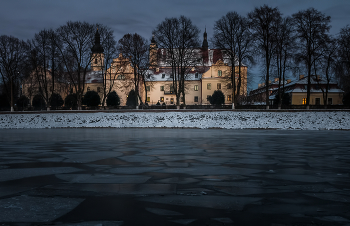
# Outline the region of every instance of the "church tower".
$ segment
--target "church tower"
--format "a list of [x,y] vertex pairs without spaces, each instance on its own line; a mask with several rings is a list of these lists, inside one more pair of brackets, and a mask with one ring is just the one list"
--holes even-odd
[[95,41],[94,45],[91,49],[92,53],[91,60],[91,67],[92,71],[100,71],[103,69],[104,59],[104,50],[101,44],[100,43],[100,35],[97,27],[97,30],[95,34]]
[[203,35],[204,40],[203,38],[202,49],[204,50],[208,50],[208,45],[207,36],[206,29],[205,27],[205,31]]
[[150,49],[150,67],[153,68],[157,66],[157,56],[158,48],[156,42],[154,38],[154,35],[153,35],[151,40]]

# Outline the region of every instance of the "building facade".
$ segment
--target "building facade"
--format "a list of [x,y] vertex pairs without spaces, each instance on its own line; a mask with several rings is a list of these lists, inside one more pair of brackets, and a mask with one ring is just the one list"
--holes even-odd
[[[311,78],[310,101],[310,105],[324,105],[324,99],[326,98],[326,105],[342,105],[343,95],[344,92],[339,88],[336,82],[332,81],[327,84],[327,82],[319,76],[312,75]],[[285,93],[289,94],[289,101],[291,105],[306,105],[307,91],[308,77],[300,74],[299,79],[293,81],[288,78],[284,83],[284,87]],[[266,84],[262,83],[264,84],[259,84],[258,89],[252,90],[249,95],[249,99],[250,99],[252,103],[265,103],[266,98],[265,93],[266,88]],[[270,96],[269,95],[270,104],[273,105],[275,99],[278,94],[278,90],[279,82],[278,78],[274,78],[276,79],[268,85]],[[281,81],[281,90],[283,87],[283,81]],[[327,91],[327,97],[325,96]]]

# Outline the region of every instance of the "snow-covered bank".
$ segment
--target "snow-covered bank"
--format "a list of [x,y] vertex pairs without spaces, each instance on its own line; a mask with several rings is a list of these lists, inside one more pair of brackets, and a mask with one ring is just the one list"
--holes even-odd
[[89,127],[87,128],[100,127],[124,128],[133,127],[178,128],[214,128],[237,129],[300,129],[313,130],[336,129],[341,129],[350,130],[350,116],[349,112],[246,112],[218,111],[216,112],[139,112],[117,113],[57,113],[35,114],[6,114],[0,115],[0,128],[55,128],[70,127],[74,128],[81,127]]

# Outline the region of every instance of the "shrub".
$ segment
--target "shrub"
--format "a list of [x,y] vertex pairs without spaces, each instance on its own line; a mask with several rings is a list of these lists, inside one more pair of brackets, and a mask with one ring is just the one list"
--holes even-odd
[[34,96],[32,102],[32,106],[36,109],[44,109],[46,106],[45,100],[43,98],[40,94],[38,94]]
[[30,101],[29,100],[25,95],[21,95],[23,96],[20,96],[18,100],[16,102],[18,108],[22,110],[23,110],[28,107]]
[[60,94],[54,93],[53,93],[50,98],[50,104],[53,109],[57,109],[55,108],[60,107],[62,106],[64,102]]
[[210,104],[214,105],[219,106],[223,104],[224,104],[225,101],[225,97],[221,90],[218,90],[214,91],[213,95],[209,96],[207,99],[210,103]]
[[95,91],[89,91],[87,92],[86,92],[82,101],[83,104],[88,106],[89,107],[97,107],[100,103],[100,98],[99,94]]
[[77,107],[77,96],[74,92],[74,94],[71,94],[67,95],[64,102],[65,102],[65,107],[72,108],[72,109]]
[[116,106],[120,105],[120,99],[116,92],[114,91],[110,93],[109,94],[107,97],[107,98],[106,102],[107,106]]
[[136,106],[136,97],[137,99],[136,95],[136,92],[133,90],[131,90],[128,95],[126,105],[129,106]]

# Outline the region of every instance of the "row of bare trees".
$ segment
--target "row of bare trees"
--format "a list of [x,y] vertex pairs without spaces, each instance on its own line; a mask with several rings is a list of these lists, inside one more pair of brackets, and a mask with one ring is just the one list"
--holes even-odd
[[[127,57],[133,69],[134,75],[134,90],[139,90],[140,81],[145,82],[144,75],[149,63],[148,55],[148,50],[149,46],[146,39],[137,34],[127,34],[117,43],[114,38],[113,31],[109,28],[100,24],[90,24],[86,22],[70,22],[56,29],[43,30],[36,34],[32,40],[22,41],[14,37],[4,35],[0,37],[0,67],[2,90],[9,102],[12,110],[14,106],[14,94],[18,96],[20,85],[23,81],[32,86],[28,95],[33,96],[39,93],[47,104],[53,93],[57,92],[58,88],[55,83],[64,84],[64,90],[69,93],[71,90],[76,94],[77,98],[78,109],[81,109],[81,101],[84,94],[88,73],[91,72],[91,62],[99,62],[99,68],[98,72],[103,79],[103,87],[102,91],[103,95],[102,104],[104,104],[107,96],[112,92],[117,76],[122,73],[126,65],[121,65],[117,68],[113,68],[113,60],[121,53]],[[99,54],[92,54],[92,48],[97,37],[103,49],[103,55]],[[96,35],[98,29],[98,38]]]
[[[244,17],[235,12],[229,12],[215,23],[212,42],[215,47],[226,50],[231,66],[231,82],[233,86],[233,94],[235,103],[237,102],[242,78],[241,68],[242,64],[254,65],[255,61],[261,64],[266,86],[265,94],[266,98],[266,108],[269,109],[269,82],[272,76],[279,78],[279,85],[278,96],[280,109],[282,96],[284,91],[284,82],[288,72],[293,73],[306,73],[308,77],[307,94],[306,105],[309,109],[310,99],[311,79],[312,75],[322,75],[327,82],[327,88],[332,78],[337,78],[345,91],[350,93],[349,84],[349,45],[350,31],[349,27],[343,28],[338,36],[333,36],[329,33],[330,25],[330,17],[320,12],[313,8],[302,10],[290,16],[284,17],[278,8],[273,8],[266,5],[256,8]],[[239,68],[237,83],[233,76],[235,66]],[[324,96],[325,106],[327,101],[328,89],[322,89]]]
[[[108,94],[119,87],[115,87],[115,82],[120,74],[124,73],[126,65],[119,65],[116,69],[114,60],[121,52],[132,69],[132,86],[136,93],[136,103],[142,103],[147,100],[147,94],[146,83],[149,70],[154,60],[159,61],[159,66],[165,66],[171,71],[172,89],[176,97],[176,104],[179,105],[181,97],[185,102],[186,88],[186,80],[193,69],[198,71],[203,70],[203,56],[201,52],[199,36],[200,31],[189,18],[182,16],[176,18],[167,18],[154,28],[152,41],[155,46],[165,52],[165,55],[156,50],[158,59],[150,59],[149,41],[137,34],[127,34],[116,43],[112,29],[100,24],[91,24],[84,22],[70,22],[54,30],[43,30],[36,34],[33,39],[25,42],[13,37],[4,35],[0,37],[0,64],[1,82],[7,98],[13,109],[13,102],[14,86],[24,79],[32,78],[33,84],[39,85],[39,93],[48,104],[50,96],[56,91],[57,82],[69,86],[66,90],[72,90],[77,95],[78,109],[81,109],[81,101],[85,89],[87,77],[91,70],[91,62],[95,61],[100,63],[99,72],[103,79],[103,105]],[[324,75],[329,84],[331,78],[336,75],[345,91],[350,92],[349,72],[350,68],[350,30],[348,26],[342,29],[337,36],[330,35],[330,17],[312,8],[300,11],[289,17],[284,17],[278,8],[273,8],[266,5],[256,8],[245,16],[231,11],[215,22],[213,36],[211,42],[214,48],[223,50],[225,59],[231,68],[228,83],[231,84],[234,104],[238,102],[242,87],[243,75],[243,67],[258,63],[263,67],[265,84],[269,83],[271,76],[279,77],[279,91],[278,95],[280,104],[284,89],[284,80],[288,73],[295,73],[306,72],[308,79],[306,106],[310,104],[311,75]],[[92,54],[92,48],[98,40],[103,49],[103,54]],[[266,107],[269,108],[269,86],[266,85]],[[142,100],[139,90],[143,87],[146,93],[146,99]],[[325,101],[329,89],[324,89]]]

